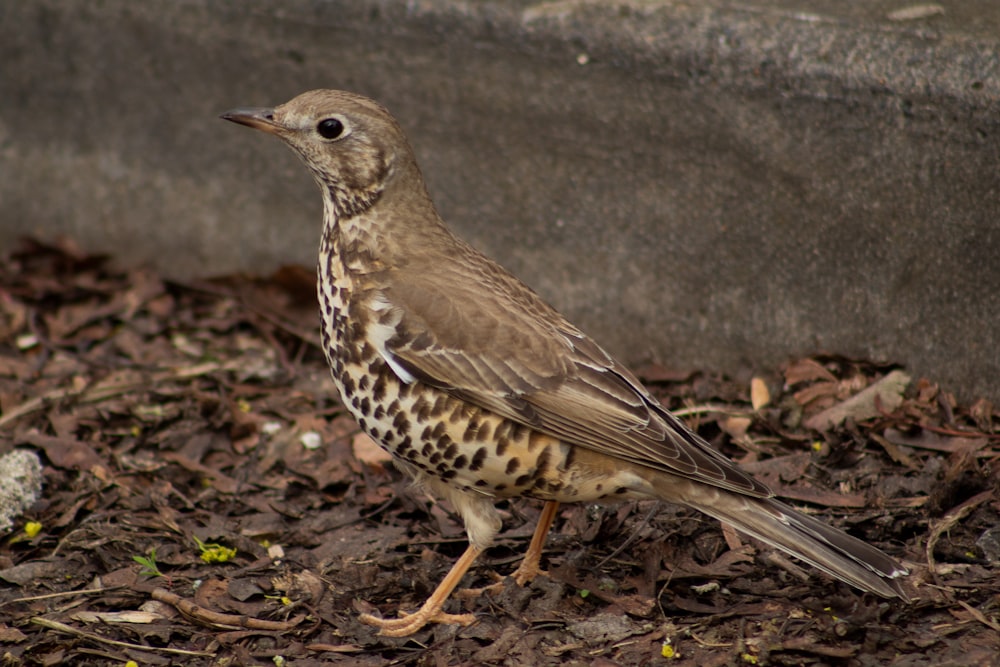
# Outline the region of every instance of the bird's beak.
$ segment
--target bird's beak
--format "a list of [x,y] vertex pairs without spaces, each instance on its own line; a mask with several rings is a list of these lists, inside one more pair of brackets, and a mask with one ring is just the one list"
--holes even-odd
[[274,120],[274,108],[236,108],[221,114],[221,118],[227,120],[269,133],[274,134],[278,134],[283,127]]

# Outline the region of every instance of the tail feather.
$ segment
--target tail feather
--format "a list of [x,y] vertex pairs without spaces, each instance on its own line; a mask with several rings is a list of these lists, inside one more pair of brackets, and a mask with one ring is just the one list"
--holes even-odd
[[909,573],[902,565],[882,551],[859,539],[799,512],[775,499],[755,500],[748,504],[762,506],[760,511],[748,511],[736,516],[718,518],[770,545],[802,560],[825,572],[858,588],[886,598],[900,598],[908,603],[909,599],[898,578]]
[[653,483],[663,491],[660,495],[663,499],[688,505],[801,560],[834,577],[865,591],[887,598],[898,598],[908,602],[909,597],[898,580],[909,572],[897,561],[878,549],[842,531],[803,514],[774,498],[754,498],[719,489],[701,487],[701,493],[678,495],[676,483],[669,488]]

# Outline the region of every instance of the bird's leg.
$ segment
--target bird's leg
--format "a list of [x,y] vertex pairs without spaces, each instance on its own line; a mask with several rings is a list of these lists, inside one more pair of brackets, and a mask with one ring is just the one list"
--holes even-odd
[[474,614],[448,614],[441,611],[445,602],[482,550],[471,543],[466,550],[428,599],[419,610],[396,619],[381,619],[369,614],[361,614],[360,619],[363,623],[381,628],[379,634],[386,636],[401,637],[408,636],[418,631],[428,623],[456,624],[466,626],[476,621]]
[[[523,559],[515,571],[511,575],[519,586],[523,586],[531,581],[539,574],[547,574],[540,567],[540,560],[544,544],[548,533],[555,518],[559,505],[559,501],[546,501],[541,513],[530,543]],[[495,583],[481,588],[462,589],[455,595],[464,598],[477,597],[485,593],[496,593],[503,589],[504,578],[494,572]]]
[[[473,614],[449,614],[441,611],[442,607],[482,550],[471,544],[466,550],[421,608],[412,614],[401,613],[403,617],[396,619],[381,619],[368,614],[361,614],[360,619],[363,623],[380,628],[380,635],[399,637],[408,636],[418,631],[428,623],[456,624],[466,626],[476,621]],[[545,540],[557,513],[559,501],[546,501],[524,558],[512,576],[517,583],[522,586],[534,579],[536,575],[545,573],[540,567],[540,560]],[[460,592],[462,597],[471,597],[487,592],[495,592],[503,587],[503,580],[481,589],[466,589]]]
[[540,567],[540,559],[547,535],[557,514],[559,505],[558,501],[551,500],[546,502],[543,508],[525,556],[516,570],[511,575],[518,584],[522,586],[533,580],[535,576],[546,573]]

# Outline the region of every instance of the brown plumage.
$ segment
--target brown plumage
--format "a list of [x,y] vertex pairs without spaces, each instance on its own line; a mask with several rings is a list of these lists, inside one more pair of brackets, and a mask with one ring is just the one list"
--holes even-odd
[[522,495],[547,501],[541,521],[516,578],[522,584],[538,573],[540,549],[559,502],[592,502],[604,499],[657,498],[694,507],[863,590],[885,597],[907,599],[898,580],[907,570],[880,550],[796,511],[773,498],[769,489],[741,470],[661,406],[624,367],[503,268],[451,234],[434,209],[406,137],[390,114],[374,101],[343,91],[312,91],[273,109],[236,109],[222,117],[276,135],[293,148],[311,170],[324,195],[324,222],[317,273],[324,349],[345,406],[407,473],[452,503],[464,519],[471,546],[420,611],[393,621],[363,616],[386,634],[409,635],[430,621],[468,623],[472,616],[443,614],[441,606],[478,554],[490,545],[501,525],[494,500]]

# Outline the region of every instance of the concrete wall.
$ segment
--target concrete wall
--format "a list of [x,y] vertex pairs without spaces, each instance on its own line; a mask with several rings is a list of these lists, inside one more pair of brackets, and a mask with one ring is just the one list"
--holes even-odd
[[236,271],[266,273],[282,263],[313,264],[320,221],[320,199],[305,170],[280,143],[224,123],[216,115],[233,106],[277,104],[311,87],[337,87],[372,95],[392,109],[411,137],[442,215],[464,236],[514,271],[613,351],[632,363],[652,359],[682,368],[770,369],[790,356],[821,350],[898,361],[967,398],[984,394],[1000,401],[1000,210],[997,169],[1000,158],[1000,8],[991,0],[944,2],[942,15],[888,18],[907,3],[751,0],[747,2],[489,2],[373,0],[212,1],[208,0],[21,0],[0,4],[0,245],[26,234],[66,234],[129,263],[151,262],[173,275],[210,275]]

